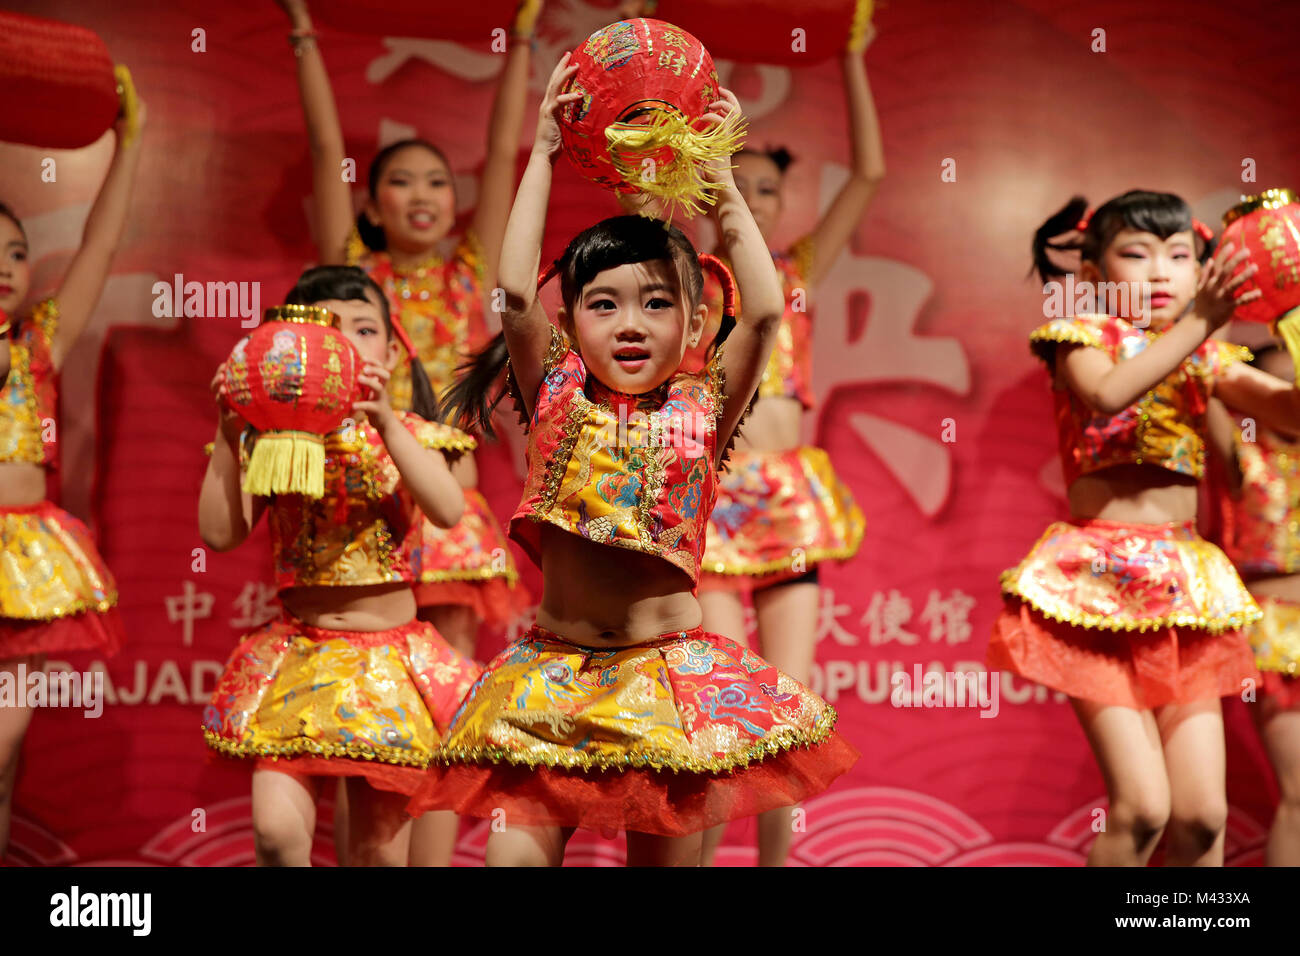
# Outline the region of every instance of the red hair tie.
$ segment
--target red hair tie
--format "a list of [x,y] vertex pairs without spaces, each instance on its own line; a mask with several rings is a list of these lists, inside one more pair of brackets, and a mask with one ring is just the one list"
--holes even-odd
[[1088,209],[1080,219],[1076,225],[1076,230],[1080,232],[1085,232],[1088,228],[1091,219],[1095,210]]
[[400,310],[395,310],[390,313],[390,318],[393,331],[408,353],[409,361],[416,361],[416,352],[412,342],[400,319]]
[[1213,239],[1214,235],[1213,230],[1207,225],[1199,220],[1193,219],[1193,231],[1203,239],[1207,243]]
[[715,255],[704,253],[697,257],[702,268],[714,273],[722,288],[723,294],[723,314],[735,320],[735,303],[737,296],[736,283],[733,275],[726,265]]
[[539,276],[537,287],[539,290],[558,274],[560,267],[560,260],[556,259],[546,266],[542,271]]

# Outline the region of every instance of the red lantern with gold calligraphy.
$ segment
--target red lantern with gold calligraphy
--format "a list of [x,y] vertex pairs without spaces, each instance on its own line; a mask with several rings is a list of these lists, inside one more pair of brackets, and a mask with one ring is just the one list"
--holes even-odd
[[743,121],[734,113],[719,125],[700,119],[718,97],[719,82],[711,55],[695,37],[676,26],[660,20],[641,18],[616,22],[592,34],[570,57],[580,68],[561,91],[582,93],[582,99],[565,105],[559,122],[564,149],[584,177],[619,192],[642,192],[662,201],[667,209],[678,206],[693,214],[701,211],[700,202],[711,203],[715,187],[704,178],[700,164],[733,154],[743,144]]
[[1239,293],[1256,289],[1262,292],[1261,298],[1237,307],[1234,317],[1240,320],[1274,324],[1287,313],[1300,308],[1300,204],[1295,193],[1288,189],[1270,189],[1257,196],[1248,197],[1224,214],[1224,230],[1220,239],[1220,246],[1229,244],[1249,250],[1249,258],[1242,268],[1251,262],[1258,266],[1258,273],[1239,287]]
[[247,493],[258,495],[297,493],[317,498],[323,496],[325,466],[324,435],[339,426],[350,413],[358,392],[357,377],[363,363],[355,348],[336,327],[336,316],[321,307],[286,305],[266,310],[262,324],[237,344],[224,365],[223,397],[226,405],[259,431],[242,485]]
[[737,62],[803,66],[824,61],[846,50],[859,51],[864,47],[874,8],[873,0],[747,0],[739,10],[736,0],[646,0],[638,12],[680,24],[690,29],[720,59]]

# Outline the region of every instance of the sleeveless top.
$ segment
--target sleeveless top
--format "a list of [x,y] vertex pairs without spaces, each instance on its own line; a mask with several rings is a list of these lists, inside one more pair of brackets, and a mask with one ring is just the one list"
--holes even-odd
[[1236,429],[1234,446],[1242,477],[1242,486],[1239,499],[1227,494],[1222,495],[1223,549],[1240,571],[1257,574],[1288,574],[1300,571],[1300,439],[1287,439],[1260,426],[1253,441],[1243,441],[1240,428]]
[[[1053,388],[1059,447],[1067,486],[1080,477],[1113,466],[1132,463],[1152,465],[1197,478],[1205,476],[1205,411],[1216,380],[1231,364],[1251,359],[1247,348],[1208,338],[1173,372],[1130,406],[1113,416],[1096,411],[1068,387]],[[1056,344],[1077,343],[1100,349],[1117,362],[1133,357],[1157,337],[1116,317],[1084,314],[1073,318],[1052,320],[1030,334],[1031,350],[1051,368]]]
[[0,463],[14,462],[37,464],[52,468],[57,464],[57,444],[43,440],[46,422],[54,422],[57,410],[56,373],[50,353],[59,315],[56,300],[49,298],[39,303],[25,321],[14,325],[10,345],[10,371],[8,379],[0,391]]
[[[812,330],[808,304],[809,291],[806,279],[811,266],[813,247],[811,237],[805,237],[792,245],[788,251],[772,253],[782,283],[786,304],[776,341],[758,388],[757,397],[786,397],[798,400],[805,410],[813,408],[815,403],[811,385],[811,364]],[[706,272],[704,294],[711,319],[722,315],[722,287],[711,273]],[[703,348],[694,354],[695,366],[703,365]],[[737,293],[736,315],[743,315]]]
[[[356,586],[415,580],[407,554],[420,543],[422,517],[376,429],[367,421],[333,430],[325,436],[326,467],[324,496],[318,500],[300,495],[277,495],[268,499],[267,511],[277,590],[298,586]],[[474,439],[452,427],[398,411],[399,420],[423,447],[456,454],[475,448]],[[240,453],[244,464],[257,436],[251,435]]]
[[[347,264],[362,267],[389,296],[391,312],[407,331],[437,397],[454,382],[457,366],[465,362],[469,352],[483,345],[489,337],[485,326],[483,298],[484,260],[481,245],[475,233],[467,232],[446,261],[436,256],[409,272],[396,270],[387,252],[369,252],[354,229],[348,243]],[[388,388],[391,404],[398,409],[411,409],[411,382],[409,368],[404,361],[393,371]]]
[[[582,360],[554,326],[532,419],[526,423],[528,473],[521,502],[510,522],[510,534],[540,567],[540,524],[547,523],[597,543],[653,555],[681,569],[695,582],[698,577],[707,522],[717,491],[717,424],[725,405],[721,347],[704,371],[679,372],[653,392],[632,396],[613,392],[589,375]],[[509,385],[518,403],[517,385],[510,374]]]

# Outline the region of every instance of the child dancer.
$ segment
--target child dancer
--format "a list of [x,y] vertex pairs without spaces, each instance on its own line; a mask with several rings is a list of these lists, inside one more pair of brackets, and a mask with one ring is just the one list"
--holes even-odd
[[[822,449],[800,444],[801,415],[813,407],[809,297],[851,239],[885,172],[881,134],[861,52],[846,52],[841,59],[853,156],[851,174],[814,229],[784,252],[772,253],[784,286],[786,306],[777,340],[759,386],[754,406],[719,485],[717,502],[709,520],[700,590],[705,629],[746,644],[743,598],[748,593],[756,611],[759,648],[765,659],[801,683],[809,683],[815,654],[820,564],[828,560],[846,560],[857,553],[864,531],[864,516]],[[785,173],[792,159],[785,149],[743,150],[737,154],[735,183],[769,247],[782,213]],[[765,813],[759,820],[759,865],[784,866],[793,836],[790,808]],[[703,863],[710,864],[724,831],[719,827],[705,836]],[[711,315],[718,315],[719,290],[712,282],[706,292]]]
[[[504,830],[494,827],[487,846],[488,865],[558,865],[573,826],[627,829],[629,864],[696,864],[703,828],[798,800],[824,789],[857,755],[834,731],[835,711],[817,696],[732,640],[704,632],[694,591],[719,465],[756,388],[784,308],[775,269],[725,163],[714,165],[724,244],[746,299],[746,315],[702,373],[680,371],[685,350],[698,343],[704,326],[701,261],[680,231],[635,215],[605,220],[576,237],[545,277],[561,274],[564,336],[550,325],[537,299],[537,271],[554,159],[561,150],[556,111],[579,95],[557,93],[576,69],[565,55],[550,78],[530,159],[511,216],[502,255],[503,327],[514,394],[529,426],[529,477],[510,532],[541,565],[545,587],[536,625],[495,659],[462,704],[438,765],[410,809],[446,808],[482,817],[504,813]],[[482,423],[488,415],[483,384],[493,381],[494,350],[487,351],[452,400]],[[739,105],[728,91],[705,118],[716,123]]]
[[[31,670],[43,667],[47,653],[86,650],[112,655],[123,638],[115,583],[83,523],[47,499],[47,483],[57,471],[56,380],[59,369],[89,321],[103,289],[124,225],[140,156],[139,137],[145,110],[136,98],[128,73],[120,72],[122,114],[114,127],[117,148],[86,223],[82,242],[57,291],[19,319],[18,309],[30,290],[31,275],[27,237],[19,219],[8,207],[0,204],[0,314],[13,317],[5,344],[9,367],[0,390],[0,667],[13,680],[21,665]],[[0,859],[7,848],[14,784],[22,741],[32,715],[26,706],[0,707]]]
[[[1300,403],[1293,388],[1245,364],[1246,350],[1209,337],[1229,319],[1236,304],[1258,297],[1257,290],[1237,295],[1238,287],[1256,270],[1252,264],[1233,275],[1247,256],[1228,245],[1208,260],[1210,233],[1177,195],[1133,190],[1111,200],[1091,214],[1078,197],[1040,227],[1034,241],[1035,267],[1046,282],[1063,275],[1048,250],[1079,250],[1081,279],[1115,298],[1111,312],[1053,319],[1030,334],[1031,346],[1051,371],[1071,519],[1051,525],[1021,563],[1001,576],[1005,607],[995,625],[987,662],[1068,694],[1106,781],[1110,806],[1105,826],[1088,855],[1090,864],[1144,865],[1165,831],[1167,864],[1219,865],[1222,861],[1226,805],[1223,725],[1218,697],[1239,693],[1256,672],[1242,629],[1261,612],[1221,551],[1195,534],[1197,483],[1204,473],[1207,398],[1213,393],[1271,425],[1300,428]],[[1073,241],[1052,241],[1072,229],[1079,233]]]
[[[406,542],[420,530],[420,512],[444,528],[456,523],[463,508],[463,495],[448,460],[473,447],[473,439],[427,417],[433,410],[395,411],[388,402],[387,381],[402,354],[382,291],[359,268],[331,266],[306,271],[290,294],[284,312],[329,320],[332,315],[367,364],[359,379],[372,396],[354,404],[360,422],[347,421],[326,436],[326,494],[316,501],[297,494],[251,499],[240,491],[242,421],[224,410],[198,505],[203,542],[221,552],[238,546],[267,510],[282,610],[281,618],[245,636],[231,656],[204,715],[204,738],[219,753],[254,760],[251,795],[259,865],[309,865],[319,779],[330,776],[345,777],[350,812],[345,853],[353,865],[406,865],[411,824],[402,821],[402,807],[418,785],[451,715],[480,670],[446,643],[429,623],[418,620]],[[219,389],[226,373],[224,365],[213,384]]]
[[[542,4],[536,0],[524,3],[515,25],[489,125],[486,163],[470,228],[458,240],[448,234],[455,221],[455,198],[450,163],[437,147],[421,139],[390,144],[375,157],[369,168],[369,203],[354,220],[350,187],[339,174],[345,155],[344,140],[329,81],[305,0],[278,0],[294,24],[290,39],[298,64],[298,76],[313,158],[317,242],[322,263],[361,265],[385,291],[396,309],[394,319],[407,330],[437,397],[452,384],[456,367],[488,338],[484,312],[485,290],[495,287],[498,256],[513,191],[529,73],[532,29]],[[466,490],[466,514],[453,529],[438,529],[427,522],[412,560],[421,617],[431,622],[462,654],[473,656],[480,621],[500,627],[514,620],[529,603],[500,526],[480,491],[472,454],[458,460],[456,473]],[[390,392],[395,408],[412,408],[412,381],[401,367],[395,372]],[[442,834],[438,855],[450,856],[450,832]]]
[[[1261,674],[1261,694],[1251,709],[1278,780],[1280,799],[1266,849],[1266,864],[1272,866],[1300,866],[1300,430],[1269,428],[1258,422],[1244,422],[1230,432],[1220,452],[1230,469],[1232,490],[1220,497],[1224,551],[1239,569],[1264,616],[1246,630]],[[1276,343],[1255,349],[1254,366],[1288,383],[1296,378],[1295,366],[1287,352]]]

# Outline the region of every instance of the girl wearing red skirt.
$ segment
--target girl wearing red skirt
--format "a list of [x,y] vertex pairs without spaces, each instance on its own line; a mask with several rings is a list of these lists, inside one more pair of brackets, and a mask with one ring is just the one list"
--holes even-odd
[[[43,667],[46,654],[89,650],[105,655],[115,653],[124,635],[117,611],[117,587],[85,524],[47,499],[47,482],[57,486],[57,378],[60,367],[88,323],[101,294],[124,226],[139,159],[139,134],[145,116],[124,67],[117,68],[123,113],[115,125],[116,147],[108,172],[87,220],[82,242],[57,291],[22,315],[18,310],[30,290],[31,272],[27,236],[17,215],[0,203],[0,314],[18,318],[0,321],[8,338],[9,371],[0,386],[0,668],[14,681],[21,665],[29,672]],[[0,707],[0,859],[7,847],[14,787],[21,744],[33,713],[27,706]]]
[[[463,495],[448,462],[474,446],[471,437],[414,413],[393,410],[385,386],[402,354],[382,291],[358,268],[319,267],[303,274],[282,310],[298,320],[334,321],[367,363],[359,379],[373,397],[354,404],[360,422],[348,421],[325,436],[325,495],[318,500],[295,494],[253,499],[241,492],[241,469],[256,434],[243,435],[242,421],[224,410],[199,502],[200,531],[206,545],[222,552],[238,546],[265,512],[269,522],[282,617],[245,636],[232,654],[203,717],[205,740],[217,753],[251,761],[253,814],[258,865],[309,865],[320,779],[344,777],[349,809],[344,855],[351,865],[407,865],[411,825],[402,808],[418,786],[457,705],[480,671],[417,615],[408,547],[424,516],[445,528],[455,524],[463,509]],[[238,372],[235,352],[213,381],[216,389]]]
[[1247,254],[1227,246],[1208,259],[1211,233],[1176,195],[1135,190],[1116,197],[1091,213],[1078,197],[1040,227],[1034,241],[1035,265],[1046,283],[1066,274],[1051,258],[1052,249],[1080,252],[1079,280],[1093,284],[1107,310],[1053,319],[1032,332],[1031,347],[1049,368],[1071,517],[1048,527],[1024,561],[1001,576],[1005,606],[994,627],[987,663],[1068,694],[1106,781],[1110,811],[1088,857],[1094,865],[1144,865],[1164,833],[1167,864],[1221,865],[1227,812],[1223,726],[1219,697],[1242,693],[1258,675],[1243,630],[1262,614],[1223,552],[1196,534],[1197,483],[1204,476],[1207,402],[1212,394],[1274,426],[1300,426],[1300,403],[1292,387],[1247,365],[1248,351],[1210,337],[1230,319],[1235,305],[1258,297],[1258,291],[1237,294],[1254,265],[1233,276]]

